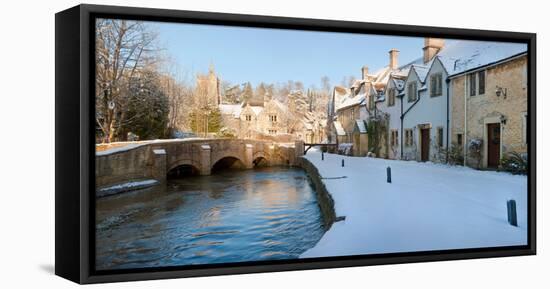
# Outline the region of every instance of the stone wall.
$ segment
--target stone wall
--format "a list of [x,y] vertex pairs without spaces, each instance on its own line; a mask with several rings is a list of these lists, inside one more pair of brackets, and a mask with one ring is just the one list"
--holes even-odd
[[95,160],[96,162],[95,173],[96,187],[100,188],[106,186],[124,182],[131,180],[140,180],[153,178],[153,174],[152,170],[153,166],[153,152],[148,146],[144,145],[130,150],[114,153],[108,155],[96,156]]
[[331,196],[326,187],[317,169],[308,159],[301,157],[300,163],[302,168],[305,170],[315,189],[318,202],[323,218],[323,222],[326,230],[330,229],[331,225],[336,221],[336,215],[334,205],[334,201]]

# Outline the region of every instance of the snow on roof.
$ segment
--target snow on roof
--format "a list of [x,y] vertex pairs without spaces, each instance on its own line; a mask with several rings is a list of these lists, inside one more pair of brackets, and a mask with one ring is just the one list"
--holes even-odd
[[429,70],[431,63],[428,63],[426,66],[422,65],[413,64],[412,67],[418,76],[418,77],[421,82],[425,82],[427,74]]
[[364,120],[358,119],[356,119],[355,124],[355,126],[360,133],[367,133],[367,128]]
[[255,114],[258,115],[262,112],[264,108],[261,106],[250,106],[250,107]]
[[458,41],[453,41],[440,52],[437,56],[447,71],[448,75],[454,75],[473,69],[487,65],[527,52],[527,45],[520,43],[494,42],[481,41],[462,40]]
[[337,135],[341,136],[346,135],[345,131],[342,126],[340,122],[338,121],[337,121],[333,122],[333,123],[336,130]]
[[354,96],[350,94],[346,95],[341,101],[341,102],[336,104],[336,109],[338,110],[355,105],[359,105],[363,103],[365,101],[366,95],[365,93]]
[[219,107],[222,114],[231,115],[233,115],[234,118],[239,118],[242,108],[241,104],[220,104]]

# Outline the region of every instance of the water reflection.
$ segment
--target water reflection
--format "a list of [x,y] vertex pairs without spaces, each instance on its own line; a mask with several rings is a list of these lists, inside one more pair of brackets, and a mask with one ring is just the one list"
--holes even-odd
[[99,199],[96,204],[96,264],[98,270],[127,268],[219,263],[296,258],[310,248],[319,240],[324,232],[320,212],[315,195],[303,171],[298,169],[272,167],[241,171],[224,171],[210,176],[194,177],[170,181],[166,188],[153,188]]

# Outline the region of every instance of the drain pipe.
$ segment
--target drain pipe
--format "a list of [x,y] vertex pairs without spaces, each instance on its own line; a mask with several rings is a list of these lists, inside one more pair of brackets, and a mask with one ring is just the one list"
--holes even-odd
[[467,161],[467,144],[468,140],[467,135],[467,121],[468,117],[467,110],[467,103],[468,99],[467,92],[468,94],[467,83],[467,77],[465,74],[464,79],[464,114],[464,126],[463,133],[464,131],[463,140],[463,166],[466,166]]
[[403,157],[403,141],[404,137],[403,132],[404,132],[403,127],[403,100],[404,96],[402,95],[400,98],[401,101],[400,102],[401,109],[400,110],[400,124],[401,122],[400,129],[400,148],[401,146],[400,153],[400,157],[402,161]]
[[446,138],[446,163],[450,162],[449,161],[449,128],[450,118],[449,113],[450,115],[449,108],[449,98],[450,100],[449,93],[450,89],[449,88],[450,80],[447,76],[446,81],[446,92],[447,90],[446,101],[447,99],[446,108],[447,112],[446,113]]

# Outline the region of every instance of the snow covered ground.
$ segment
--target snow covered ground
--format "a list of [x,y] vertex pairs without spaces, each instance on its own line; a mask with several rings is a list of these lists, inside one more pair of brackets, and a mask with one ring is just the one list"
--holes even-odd
[[[455,167],[439,164],[357,157],[347,157],[327,153],[323,162],[319,151],[310,150],[305,157],[317,167],[322,177],[331,177],[348,176],[342,179],[323,179],[324,183],[334,199],[336,216],[346,216],[346,220],[332,224],[331,228],[315,246],[302,254],[300,258],[402,252],[521,245],[527,244],[527,178],[500,172],[479,171],[463,167]],[[510,198],[517,201],[518,227],[510,226],[507,221],[507,208],[506,203]],[[392,168],[392,184],[386,182],[386,166]],[[341,159],[345,159],[345,168],[341,167]]]

